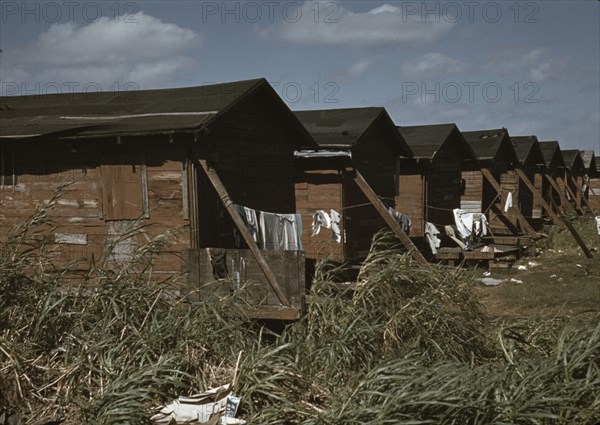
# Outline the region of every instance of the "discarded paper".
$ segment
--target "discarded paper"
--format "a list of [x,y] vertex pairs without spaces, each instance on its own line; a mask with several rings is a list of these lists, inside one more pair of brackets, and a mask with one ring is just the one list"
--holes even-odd
[[151,421],[157,424],[181,424],[193,421],[202,423],[216,418],[220,418],[222,424],[245,424],[245,421],[224,415],[226,413],[235,415],[239,402],[239,398],[231,395],[231,385],[227,384],[222,386],[210,389],[200,394],[188,397],[182,396],[163,407],[156,414],[151,417]]

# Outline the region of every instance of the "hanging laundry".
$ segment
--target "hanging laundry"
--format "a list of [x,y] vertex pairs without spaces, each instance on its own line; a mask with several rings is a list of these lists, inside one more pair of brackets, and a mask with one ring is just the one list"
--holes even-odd
[[410,217],[397,211],[393,208],[392,207],[388,207],[388,209],[389,213],[393,216],[396,222],[398,223],[405,234],[409,236],[411,228],[412,224],[412,221]]
[[342,239],[340,226],[341,216],[337,211],[332,209],[330,212],[331,223],[332,235],[332,239],[338,243],[340,243]]
[[456,228],[459,235],[463,240],[467,239],[471,236],[473,227],[473,214],[461,209],[454,209],[453,211],[455,222]]
[[474,237],[479,238],[487,234],[487,219],[483,213],[470,213],[464,210],[458,209],[454,209],[453,212],[455,220],[456,231],[457,231],[459,237],[466,243],[467,247],[470,247],[470,243]]
[[299,214],[281,214],[269,213],[260,211],[259,225],[263,249],[274,251],[303,251],[301,239],[301,218]]
[[330,216],[326,211],[322,210],[318,210],[313,214],[312,229],[311,238],[320,233],[321,228],[330,229],[331,227],[331,220]]
[[235,205],[238,212],[244,221],[251,235],[253,240],[257,243],[259,242],[259,234],[260,236],[259,225],[255,210],[244,206],[239,205]]
[[425,231],[425,235],[431,251],[434,256],[437,252],[437,250],[440,246],[441,240],[437,237],[440,233],[434,224],[430,223],[431,222],[426,222]]
[[474,213],[474,219],[473,217],[474,225],[474,232],[476,237],[482,237],[488,234],[488,222],[486,216],[482,213]]
[[599,236],[600,234],[600,216],[596,216],[595,219],[597,228],[597,232]]
[[504,212],[508,212],[508,211],[513,205],[513,201],[512,192],[509,192],[507,196],[506,201],[504,208]]

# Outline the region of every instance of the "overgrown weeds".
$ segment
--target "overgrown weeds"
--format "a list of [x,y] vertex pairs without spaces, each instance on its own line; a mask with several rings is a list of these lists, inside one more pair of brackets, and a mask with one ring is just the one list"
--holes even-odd
[[[236,391],[242,396],[242,414],[250,423],[273,424],[507,424],[594,424],[600,421],[600,330],[598,314],[586,321],[526,321],[497,330],[486,322],[484,311],[473,292],[473,284],[462,272],[447,268],[415,269],[389,233],[379,234],[354,286],[335,284],[335,275],[344,271],[320,265],[305,316],[278,335],[256,325],[242,313],[236,295],[207,299],[192,305],[171,290],[179,283],[172,280],[157,283],[147,278],[153,257],[164,249],[172,233],[162,234],[146,243],[127,263],[115,264],[112,251],[118,242],[110,245],[85,275],[67,279],[69,265],[57,265],[43,236],[53,228],[49,217],[52,204],[41,209],[25,224],[12,230],[0,256],[0,407],[16,409],[26,423],[54,417],[75,424],[147,423],[153,408],[180,394],[189,394],[231,381],[238,354],[243,352]],[[136,221],[121,236],[128,239],[142,228]]]

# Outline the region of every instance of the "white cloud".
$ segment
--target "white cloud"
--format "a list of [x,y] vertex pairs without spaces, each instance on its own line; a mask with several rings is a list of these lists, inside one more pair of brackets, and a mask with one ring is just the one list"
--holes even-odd
[[72,22],[54,24],[33,42],[22,46],[18,46],[13,52],[7,49],[4,63],[6,75],[12,78],[20,78],[16,81],[44,84],[49,82],[60,83],[64,82],[95,83],[104,88],[118,82],[133,82],[139,86],[152,86],[164,84],[174,80],[178,71],[190,65],[193,61],[183,55],[185,51],[201,44],[200,35],[193,31],[170,23],[166,23],[155,17],[139,12],[136,16],[136,23],[129,23],[122,19],[101,18],[94,22],[81,26]]
[[335,4],[335,12],[327,19],[328,13],[322,13],[320,17],[316,19],[315,7],[323,9],[323,5],[318,2],[306,1],[302,6],[302,18],[297,22],[280,22],[269,27],[262,31],[263,36],[275,39],[279,39],[296,44],[331,45],[354,47],[376,47],[401,43],[431,42],[438,39],[452,28],[453,24],[442,19],[438,19],[434,16],[416,13],[404,14],[402,8],[387,4],[375,8],[365,12],[354,12],[342,6],[340,1],[328,2],[328,7]]
[[410,60],[401,65],[401,73],[405,76],[424,78],[430,78],[451,75],[458,75],[464,73],[467,67],[464,63],[440,53],[432,52]]
[[491,72],[499,76],[505,76],[513,72],[525,70],[538,65],[546,56],[548,49],[544,47],[510,46],[501,46],[492,50],[495,52],[483,65],[483,70]]
[[562,57],[557,59],[552,58],[540,63],[536,66],[530,69],[530,76],[533,81],[541,82],[551,80],[566,80],[570,78],[581,78],[585,77],[586,72],[570,63],[570,60],[566,57]]
[[337,81],[335,82],[345,83],[357,80],[364,76],[372,65],[374,61],[367,59],[356,62],[348,68],[335,71],[332,75],[332,80]]

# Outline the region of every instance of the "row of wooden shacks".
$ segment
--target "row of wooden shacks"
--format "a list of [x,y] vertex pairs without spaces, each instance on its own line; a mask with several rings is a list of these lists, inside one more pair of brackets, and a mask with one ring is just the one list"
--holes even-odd
[[[198,87],[117,93],[57,94],[0,98],[0,236],[5,250],[10,229],[30,216],[36,208],[46,205],[59,185],[69,182],[48,214],[56,226],[43,235],[45,243],[54,247],[60,261],[71,262],[74,272],[85,272],[112,243],[110,259],[116,265],[130,260],[146,242],[167,229],[178,229],[161,253],[154,256],[151,269],[154,278],[165,279],[182,272],[184,277],[174,290],[185,291],[193,301],[243,285],[249,313],[256,318],[291,319],[298,317],[303,307],[307,283],[319,259],[358,266],[368,254],[374,234],[388,226],[411,252],[417,266],[427,267],[430,262],[468,260],[498,262],[502,257],[515,258],[521,246],[538,237],[544,222],[568,226],[562,218],[568,212],[583,214],[586,209],[600,209],[600,174],[593,151],[561,150],[558,141],[540,141],[534,136],[514,137],[506,128],[461,132],[455,124],[397,126],[383,107],[302,111],[291,111],[265,79]],[[118,237],[135,224],[141,227],[132,237]]]

